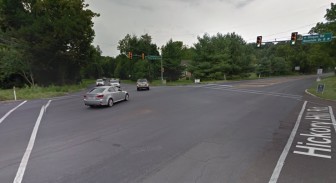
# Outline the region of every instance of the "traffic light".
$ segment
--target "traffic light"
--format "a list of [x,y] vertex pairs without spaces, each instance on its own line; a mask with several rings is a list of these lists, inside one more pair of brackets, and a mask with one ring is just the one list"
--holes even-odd
[[262,40],[262,36],[257,36],[256,46],[259,48],[260,46],[261,48]]
[[141,56],[142,58],[143,61],[145,58],[145,54],[143,52]]
[[298,32],[292,32],[291,37],[290,45],[295,45],[296,44]]
[[128,58],[132,60],[132,52],[128,52]]

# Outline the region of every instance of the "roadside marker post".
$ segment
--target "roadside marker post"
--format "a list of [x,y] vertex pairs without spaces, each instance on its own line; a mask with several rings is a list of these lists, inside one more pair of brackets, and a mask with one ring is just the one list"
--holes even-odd
[[14,99],[16,102],[17,99],[16,95],[15,86],[13,88]]

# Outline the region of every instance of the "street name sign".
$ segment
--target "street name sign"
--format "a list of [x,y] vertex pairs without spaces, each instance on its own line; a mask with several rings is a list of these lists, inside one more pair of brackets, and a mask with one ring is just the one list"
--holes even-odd
[[147,58],[145,59],[152,60],[161,60],[161,56],[149,55],[145,57]]
[[311,35],[303,36],[302,43],[302,44],[311,43],[327,42],[333,41],[332,40],[332,33],[327,33],[323,34]]

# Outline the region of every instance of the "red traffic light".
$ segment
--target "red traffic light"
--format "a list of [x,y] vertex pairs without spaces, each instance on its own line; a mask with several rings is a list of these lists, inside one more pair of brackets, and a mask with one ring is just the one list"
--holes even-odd
[[256,46],[259,47],[261,47],[262,41],[262,36],[257,36]]
[[128,58],[131,59],[132,59],[132,52],[128,52]]

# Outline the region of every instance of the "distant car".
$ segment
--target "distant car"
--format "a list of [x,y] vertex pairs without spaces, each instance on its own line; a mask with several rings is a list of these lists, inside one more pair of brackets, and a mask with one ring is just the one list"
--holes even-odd
[[120,81],[117,79],[111,79],[110,82],[110,86],[116,86],[116,87],[120,88]]
[[149,89],[149,84],[147,80],[148,79],[138,79],[137,82],[137,91],[144,89],[149,90],[150,88]]
[[98,86],[100,87],[96,87],[91,90],[84,95],[84,104],[91,107],[94,106],[109,106],[109,107],[113,106],[114,103],[121,101],[128,101],[129,99],[129,95],[127,91],[124,91],[120,88],[112,86]]
[[104,86],[105,84],[103,83],[105,83],[103,79],[97,79],[96,82],[96,86]]

